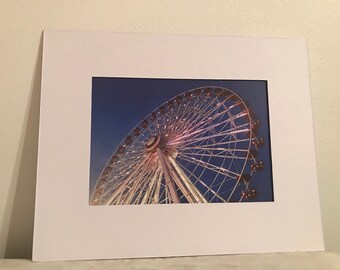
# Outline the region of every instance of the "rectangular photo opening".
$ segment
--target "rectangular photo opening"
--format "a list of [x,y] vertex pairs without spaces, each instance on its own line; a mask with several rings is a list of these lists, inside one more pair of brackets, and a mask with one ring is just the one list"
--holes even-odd
[[89,205],[117,205],[195,203],[233,203],[274,201],[270,141],[269,115],[267,81],[263,80],[218,80],[174,79],[122,78],[92,77],[91,143],[89,197]]

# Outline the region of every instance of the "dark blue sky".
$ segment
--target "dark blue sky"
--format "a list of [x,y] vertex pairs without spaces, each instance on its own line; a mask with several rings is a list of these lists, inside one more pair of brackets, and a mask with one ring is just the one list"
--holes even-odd
[[204,86],[219,86],[227,88],[240,95],[246,103],[252,107],[257,117],[261,122],[259,137],[264,137],[266,143],[264,147],[260,149],[258,159],[264,161],[266,169],[255,174],[253,178],[254,187],[261,191],[258,196],[258,200],[272,201],[271,161],[269,137],[267,95],[267,81],[223,80],[156,79],[122,78],[110,78],[94,77],[92,80],[92,108],[91,131],[90,184],[90,195],[98,177],[106,163],[116,148],[129,132],[148,114],[158,107],[164,102],[177,95],[191,89]]

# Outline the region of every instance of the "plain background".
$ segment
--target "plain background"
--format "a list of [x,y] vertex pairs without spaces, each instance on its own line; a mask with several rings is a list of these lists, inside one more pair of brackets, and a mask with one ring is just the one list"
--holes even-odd
[[[326,250],[331,251],[340,251],[340,235],[338,231],[340,224],[340,206],[339,202],[340,188],[338,169],[340,165],[338,136],[340,125],[338,118],[340,114],[340,75],[340,2],[336,1],[203,1],[84,1],[45,0],[15,1],[0,0],[0,109],[0,184],[0,257],[15,258],[31,258],[37,149],[38,134],[42,44],[41,39],[43,29],[98,30],[124,32],[195,34],[214,35],[276,37],[301,37],[307,39],[309,51],[311,92],[322,217]],[[304,190],[300,190],[303,197]]]

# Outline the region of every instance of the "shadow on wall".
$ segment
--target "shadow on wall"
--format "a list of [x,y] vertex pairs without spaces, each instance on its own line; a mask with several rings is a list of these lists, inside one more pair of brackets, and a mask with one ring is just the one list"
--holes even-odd
[[42,66],[42,35],[40,41],[38,54],[35,67],[29,99],[26,111],[25,119],[21,137],[21,143],[17,155],[16,165],[17,171],[12,180],[11,191],[14,195],[13,202],[9,201],[7,203],[6,209],[12,209],[10,216],[8,235],[5,253],[5,258],[32,258],[33,231],[34,219],[35,195],[36,177],[37,159],[38,145],[39,123],[40,95]]

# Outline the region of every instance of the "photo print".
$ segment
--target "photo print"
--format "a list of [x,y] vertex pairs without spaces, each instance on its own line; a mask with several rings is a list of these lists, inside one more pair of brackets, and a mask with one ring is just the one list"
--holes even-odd
[[90,205],[124,205],[147,204],[200,203],[225,203],[274,201],[271,161],[267,87],[267,82],[259,80],[206,80],[174,79],[111,78],[93,77],[92,82],[91,163],[90,168]]

